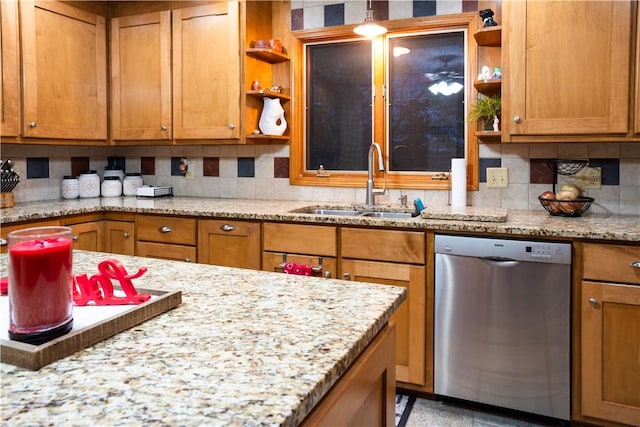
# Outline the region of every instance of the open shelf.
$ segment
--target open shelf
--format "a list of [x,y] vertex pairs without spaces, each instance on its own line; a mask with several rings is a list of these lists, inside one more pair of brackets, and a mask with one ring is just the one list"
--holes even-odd
[[274,92],[267,90],[251,90],[246,92],[247,96],[249,96],[257,98],[262,98],[266,97],[271,98],[278,98],[282,100],[290,100],[291,98],[290,96],[279,92]]
[[272,64],[284,62],[289,61],[289,57],[286,54],[269,49],[261,48],[250,48],[245,51],[247,55],[263,61],[268,62]]
[[485,27],[480,29],[474,33],[474,36],[478,45],[485,46],[501,46],[501,26],[493,26],[491,27]]
[[474,86],[477,91],[487,96],[500,95],[501,93],[501,79],[491,79],[487,80],[474,80]]
[[497,140],[497,142],[500,142],[501,138],[501,131],[477,131],[476,130],[475,135],[478,139],[489,140]]
[[276,140],[287,141],[291,138],[287,135],[279,136],[275,135],[255,134],[250,134],[246,136],[247,141],[248,140]]

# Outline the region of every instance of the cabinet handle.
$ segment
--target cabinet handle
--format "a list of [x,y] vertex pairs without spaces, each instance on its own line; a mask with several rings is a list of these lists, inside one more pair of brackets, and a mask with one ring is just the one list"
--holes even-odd
[[516,115],[515,117],[514,115],[513,121],[516,123],[521,123],[521,119],[520,116]]
[[344,273],[343,275],[343,279],[346,280],[351,280],[351,276],[350,273]]
[[327,278],[331,278],[331,272],[329,271],[325,271],[324,275],[326,279]]
[[191,262],[191,258],[187,257],[185,258],[185,262],[191,263],[189,262]]
[[231,130],[235,129],[236,126],[233,124],[228,124],[228,128]]
[[630,264],[631,267],[636,268],[640,268],[640,260],[639,260],[637,261],[636,261]]
[[8,240],[3,238],[0,238],[0,246],[7,246],[8,244]]
[[123,233],[123,238],[126,239],[128,239],[130,237],[130,233],[126,232]]
[[34,128],[37,127],[37,122],[33,121],[32,121],[28,123],[28,125],[30,128]]
[[168,126],[162,125],[161,128],[162,131],[167,131],[168,128],[166,127]]
[[227,232],[234,231],[235,229],[235,227],[229,224],[224,224],[220,226],[220,230]]
[[596,298],[589,298],[589,300],[588,300],[590,305],[595,307],[596,306],[598,305],[598,302]]
[[162,233],[169,233],[173,230],[168,226],[163,226],[159,228],[159,231]]

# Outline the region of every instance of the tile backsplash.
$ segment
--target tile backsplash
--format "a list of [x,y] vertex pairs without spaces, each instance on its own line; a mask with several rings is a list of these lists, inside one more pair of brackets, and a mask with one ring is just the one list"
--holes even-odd
[[[293,186],[289,185],[289,145],[213,146],[109,147],[32,146],[2,144],[2,159],[11,158],[22,180],[14,191],[15,202],[39,201],[61,198],[61,179],[79,168],[95,169],[102,175],[106,166],[118,158],[118,165],[124,160],[126,172],[141,172],[145,183],[149,185],[171,185],[176,196],[210,197],[250,199],[333,201],[363,203],[365,199],[365,188],[346,188]],[[469,192],[468,202],[474,206],[541,210],[537,196],[544,191],[550,190],[553,176],[546,166],[546,159],[589,159],[590,165],[602,168],[602,189],[588,189],[587,195],[596,199],[590,211],[630,214],[640,214],[640,143],[631,143],[480,144],[479,191]],[[376,199],[378,204],[398,204],[401,195],[406,194],[410,201],[419,196],[427,204],[445,205],[449,202],[449,191],[392,189]],[[509,187],[505,189],[486,187],[486,167],[508,167]],[[172,173],[176,160],[188,159],[190,176]]]

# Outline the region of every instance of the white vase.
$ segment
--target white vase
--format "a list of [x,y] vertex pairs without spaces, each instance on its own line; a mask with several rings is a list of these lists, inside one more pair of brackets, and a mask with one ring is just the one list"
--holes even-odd
[[287,123],[284,116],[284,110],[280,103],[280,98],[270,98],[264,97],[264,105],[259,122],[259,127],[261,132],[266,135],[272,135],[279,136],[283,135],[287,127]]

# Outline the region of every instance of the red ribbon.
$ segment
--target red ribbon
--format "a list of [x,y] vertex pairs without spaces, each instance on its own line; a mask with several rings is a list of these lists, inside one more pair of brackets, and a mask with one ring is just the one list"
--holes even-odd
[[307,276],[311,276],[313,272],[312,266],[308,265],[304,265],[295,263],[286,263],[283,269],[286,274],[300,275]]
[[[118,261],[114,259],[109,259],[102,262],[98,265],[99,274],[94,275],[89,278],[84,274],[74,276],[73,299],[74,303],[79,306],[83,306],[92,301],[99,305],[112,305],[139,304],[147,301],[151,298],[151,294],[139,294],[133,285],[131,280],[139,277],[147,271],[146,267],[140,268],[136,274],[128,274],[123,265]],[[119,297],[114,295],[114,288],[111,279],[115,279],[119,281],[125,296]]]

